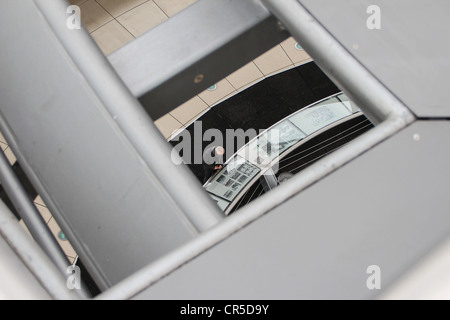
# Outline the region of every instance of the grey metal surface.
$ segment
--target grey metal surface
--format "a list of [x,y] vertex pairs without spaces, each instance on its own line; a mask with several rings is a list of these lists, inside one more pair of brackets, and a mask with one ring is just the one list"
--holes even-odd
[[27,193],[24,189],[19,180],[15,174],[4,153],[1,150],[0,155],[0,182],[7,193],[9,198],[17,210],[20,216],[28,227],[28,229],[35,240],[39,244],[43,250],[55,264],[58,268],[61,274],[65,274],[69,263],[67,258],[35,206],[29,198]]
[[[367,268],[372,265],[380,266],[382,273],[382,289],[386,289],[395,279],[447,237],[450,231],[449,206],[447,199],[450,171],[448,164],[450,155],[445,148],[450,132],[450,123],[444,122],[418,122],[368,152],[268,213],[258,220],[212,248],[140,293],[135,298],[144,299],[255,299],[346,298],[362,299],[375,297],[384,290],[369,291],[366,285],[368,277]],[[284,189],[283,184],[277,190]]]
[[258,0],[200,0],[173,17],[118,50],[109,56],[109,60],[130,90],[140,101],[151,117],[155,120],[171,111],[194,96],[225,77],[288,37],[288,33],[279,26],[278,22]]
[[16,299],[20,300],[27,299],[39,300],[46,299],[57,299],[72,300],[80,298],[75,292],[69,290],[66,284],[66,277],[61,272],[36,243],[19,223],[1,200],[0,203],[0,300]]
[[[449,29],[448,16],[450,9],[450,2],[445,0],[299,0],[313,16],[357,59],[378,79],[414,112],[419,117],[450,117],[450,107],[446,102],[448,98],[447,89],[449,85],[450,63],[450,42],[445,33]],[[369,30],[366,25],[367,21],[371,15],[366,13],[370,5],[378,5],[381,10],[381,30]]]
[[[223,216],[185,168],[175,166],[170,160],[170,149],[138,102],[123,85],[107,61],[85,30],[70,30],[65,27],[67,1],[17,1],[5,0],[0,3],[0,22],[9,27],[0,29],[0,41],[4,44],[0,53],[0,68],[2,76],[0,80],[0,128],[28,176],[99,286],[104,289],[124,278],[220,221]],[[15,30],[13,38],[6,30]]]
[[341,167],[349,163],[409,125],[416,119],[401,102],[361,64],[341,46],[339,42],[295,0],[276,1],[264,0],[264,2],[277,16],[331,78],[340,84],[342,90],[356,102],[377,126],[348,145],[342,148],[303,171],[289,181],[254,202],[214,228],[195,239],[188,244],[173,251],[167,256],[140,270],[100,296],[99,299],[127,299],[146,289],[182,266],[206,252],[219,243],[234,235],[237,231],[247,227],[251,223],[259,219],[269,211],[280,207],[287,201]]
[[68,18],[65,13],[67,0],[60,0],[59,6],[44,0],[36,0],[37,4],[61,43],[66,49],[71,59],[101,101],[105,110],[126,140],[146,167],[151,167],[153,177],[157,180],[160,187],[167,190],[175,203],[181,208],[188,219],[198,231],[205,231],[223,219],[223,215],[219,212],[214,204],[207,196],[200,192],[201,188],[196,183],[195,179],[186,167],[173,165],[171,159],[171,150],[151,119],[136,99],[127,89],[89,35],[84,30],[74,32],[61,26],[61,20]]

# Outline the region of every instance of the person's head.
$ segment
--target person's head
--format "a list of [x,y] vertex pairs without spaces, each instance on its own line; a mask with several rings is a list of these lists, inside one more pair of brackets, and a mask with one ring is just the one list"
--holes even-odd
[[203,154],[203,159],[204,163],[208,165],[217,164],[223,164],[223,161],[225,150],[223,147],[219,146],[214,146],[216,147],[210,147],[206,149],[205,150]]
[[215,155],[219,156],[223,156],[225,152],[225,149],[223,147],[219,146],[215,148]]

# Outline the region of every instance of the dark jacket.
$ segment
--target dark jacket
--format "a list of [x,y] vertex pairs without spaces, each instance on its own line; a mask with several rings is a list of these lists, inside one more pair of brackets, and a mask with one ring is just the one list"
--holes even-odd
[[216,150],[217,146],[206,148],[203,154],[203,160],[204,176],[203,183],[207,182],[211,176],[213,176],[216,171],[214,168],[218,165],[223,165],[223,156],[220,156],[216,155],[215,148]]

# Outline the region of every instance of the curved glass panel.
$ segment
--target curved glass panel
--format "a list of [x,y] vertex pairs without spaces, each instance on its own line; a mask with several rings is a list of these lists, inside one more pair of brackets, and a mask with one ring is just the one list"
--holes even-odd
[[335,123],[362,111],[344,94],[339,93],[300,110],[281,121],[262,133],[237,152],[213,178],[206,184],[205,188],[223,211],[227,211],[230,204],[241,196],[250,184],[269,169],[275,167],[283,154],[288,153],[295,149],[298,143],[304,139]]
[[210,194],[214,196],[213,198],[218,203],[219,207],[227,207],[254,178],[260,173],[261,169],[238,155],[237,155],[230,161],[226,165],[205,187]]

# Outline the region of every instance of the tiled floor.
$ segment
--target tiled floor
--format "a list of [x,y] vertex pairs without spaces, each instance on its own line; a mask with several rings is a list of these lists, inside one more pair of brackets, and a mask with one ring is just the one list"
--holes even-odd
[[[156,26],[192,4],[198,0],[70,0],[71,4],[80,5],[83,24],[106,56]],[[167,140],[173,137],[175,132],[186,127],[200,116],[222,101],[242,91],[266,78],[294,67],[311,61],[309,55],[299,47],[293,38],[289,38],[264,54],[219,82],[214,86],[206,90],[155,122],[160,131]]]

